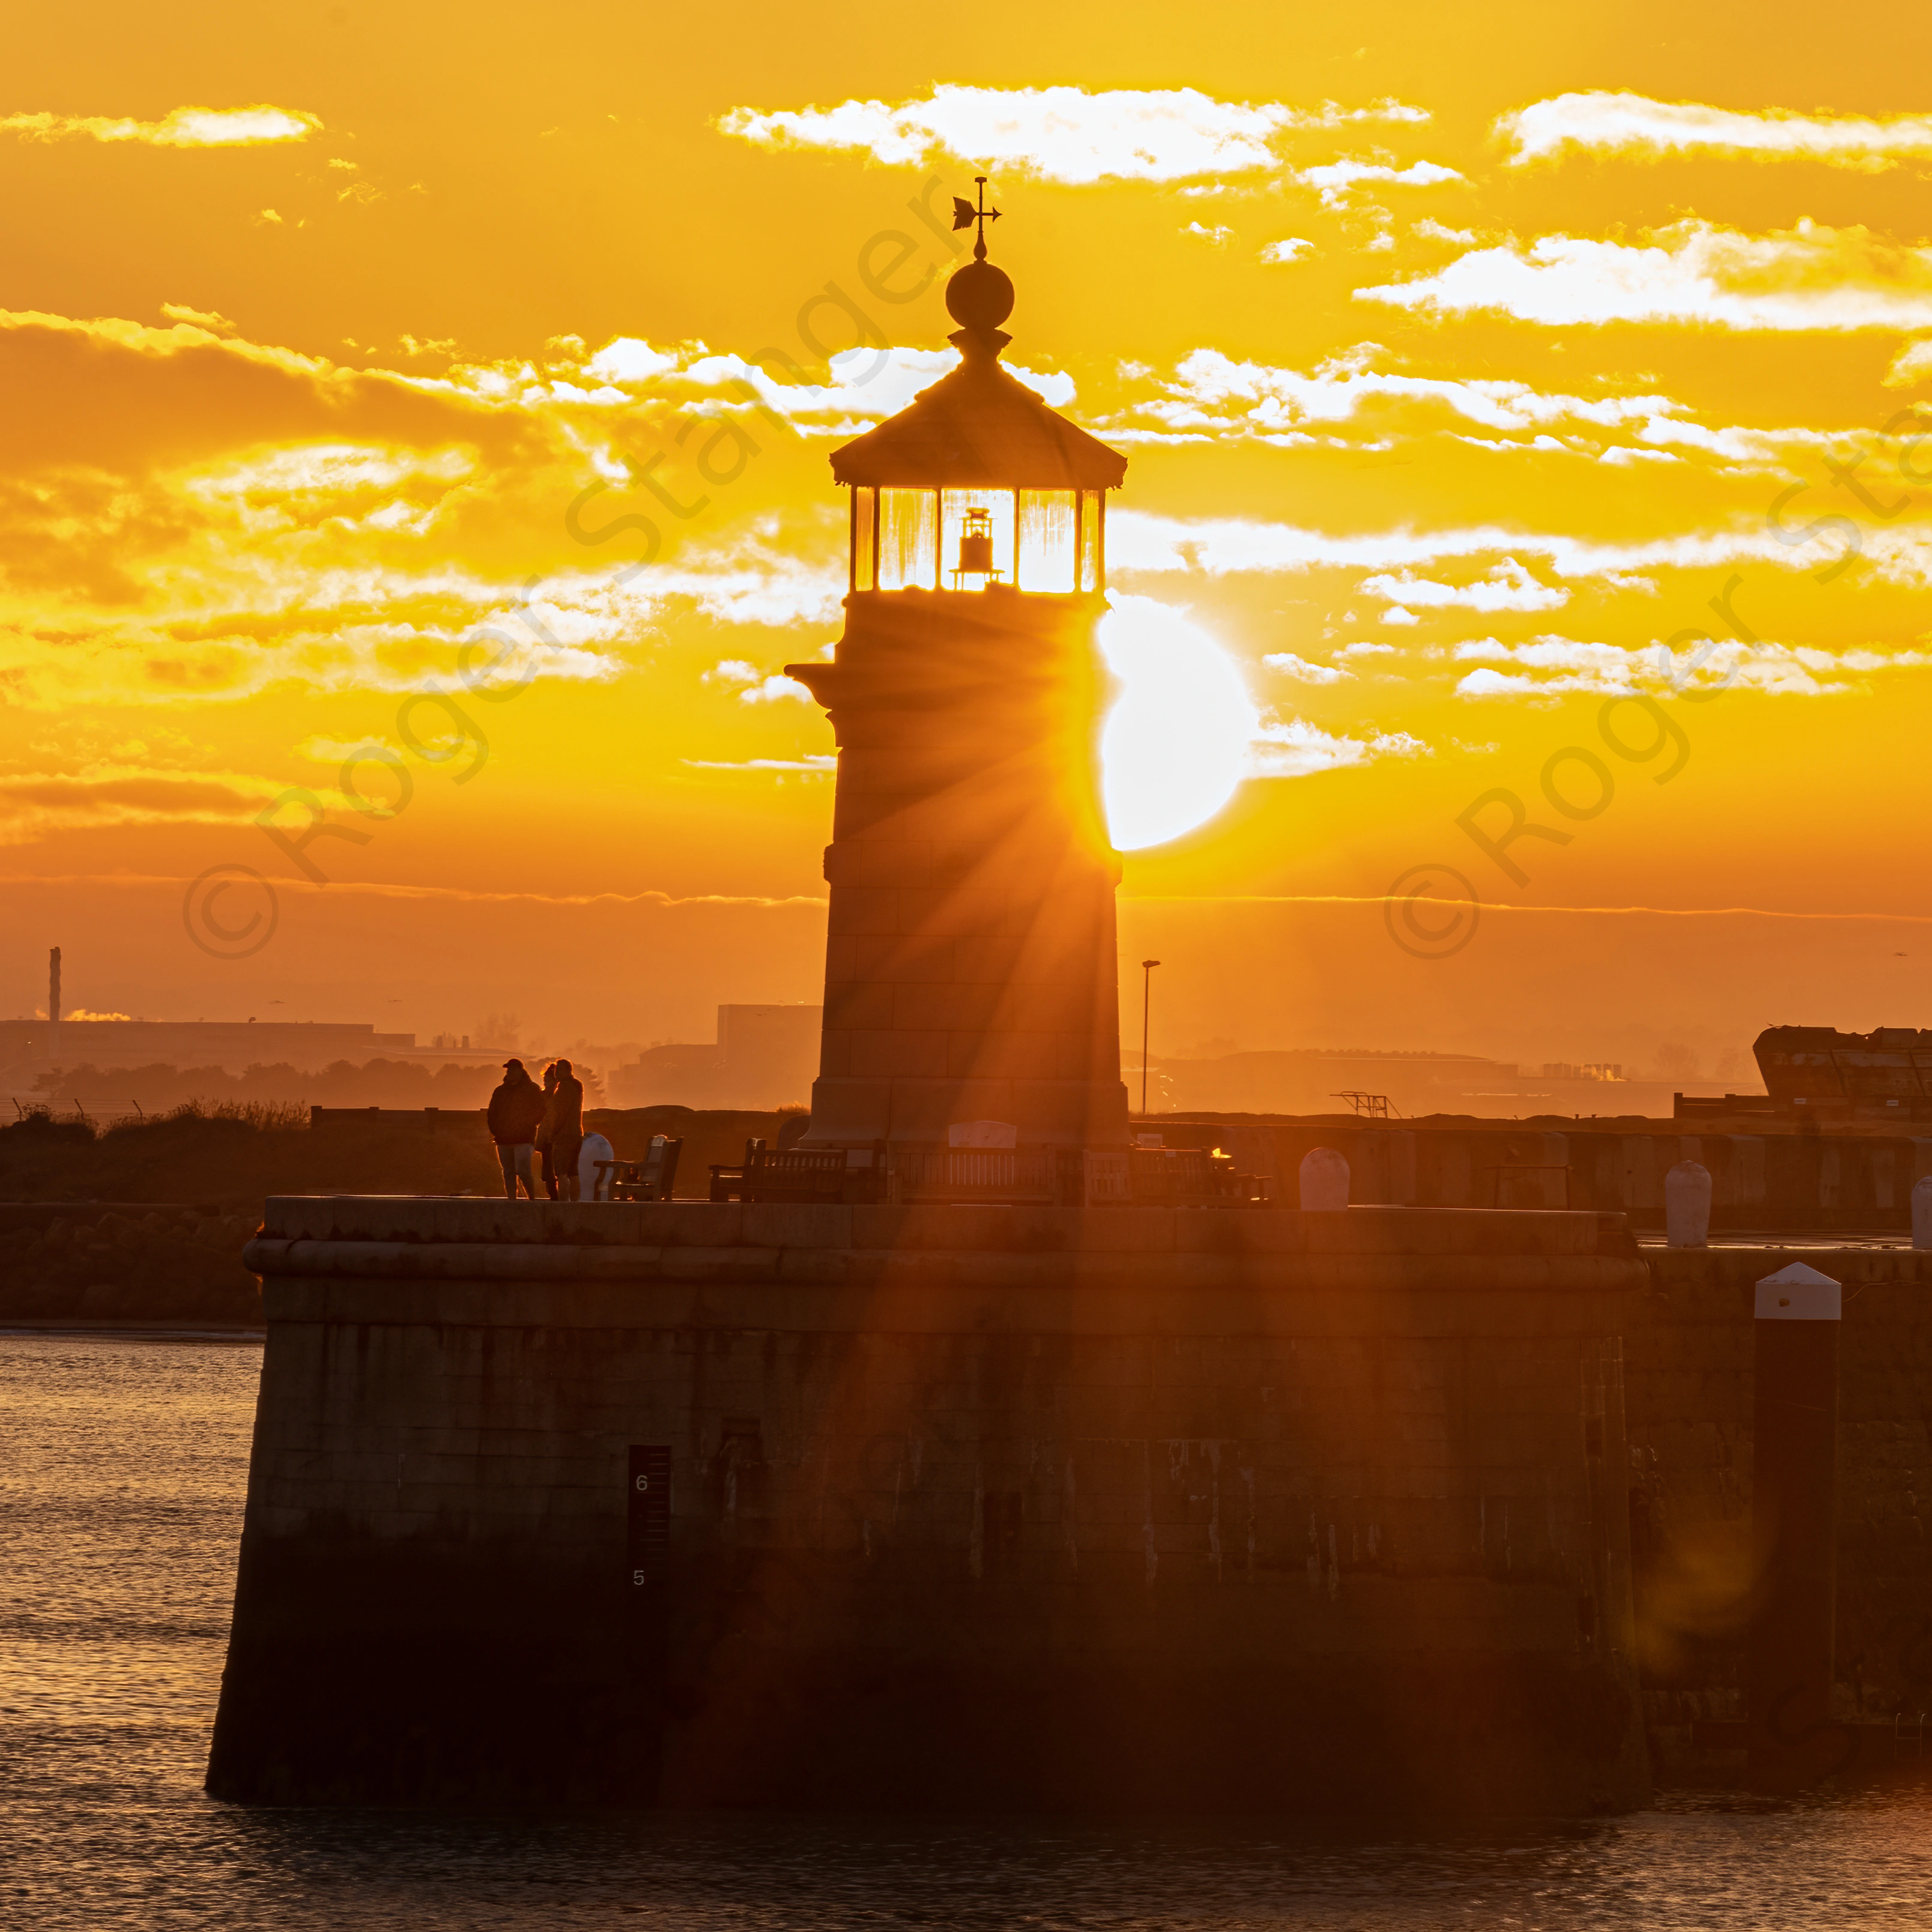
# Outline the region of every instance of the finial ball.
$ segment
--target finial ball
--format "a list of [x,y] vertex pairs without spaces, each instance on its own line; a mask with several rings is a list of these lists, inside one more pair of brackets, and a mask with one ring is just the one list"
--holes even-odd
[[964,328],[988,332],[998,328],[1012,312],[1015,298],[1014,286],[1008,275],[990,262],[976,260],[956,270],[946,284],[945,300],[950,314]]

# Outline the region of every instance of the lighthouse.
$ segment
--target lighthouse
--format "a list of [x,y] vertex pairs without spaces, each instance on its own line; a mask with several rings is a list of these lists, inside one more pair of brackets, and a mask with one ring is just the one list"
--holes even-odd
[[1097,736],[1106,684],[1095,640],[1104,604],[1106,495],[1123,482],[1126,459],[1052,410],[1000,364],[1015,288],[987,256],[983,183],[979,206],[956,204],[979,230],[974,254],[946,287],[961,364],[898,414],[832,454],[833,479],[849,494],[849,586],[835,660],[786,667],[827,710],[838,748],[832,838],[824,854],[830,904],[821,1055],[806,1145],[942,1147],[971,1124],[1012,1129],[1011,1144],[1059,1150],[1124,1147],[1128,1108],[1119,1064],[1114,894],[1120,873],[1099,804]]
[[[1097,1815],[1405,1810],[1579,1816],[1649,1802],[1631,1579],[1621,1332],[1658,1298],[1630,1231],[1615,1214],[1263,1203],[1243,1192],[1136,1199],[1135,1176],[1170,1156],[1128,1148],[1116,1015],[1115,880],[1094,778],[1106,500],[1125,464],[1000,367],[1012,285],[984,254],[985,208],[965,206],[982,242],[948,287],[961,366],[832,460],[850,502],[850,580],[836,661],[790,668],[827,709],[838,745],[823,1052],[804,1152],[775,1148],[771,1198],[715,1168],[713,1200],[504,1202],[406,1196],[272,1198],[245,1264],[263,1277],[267,1335],[230,1636],[206,1787],[218,1799],[272,1804],[630,1805]],[[838,1180],[801,1208],[789,1174]]]

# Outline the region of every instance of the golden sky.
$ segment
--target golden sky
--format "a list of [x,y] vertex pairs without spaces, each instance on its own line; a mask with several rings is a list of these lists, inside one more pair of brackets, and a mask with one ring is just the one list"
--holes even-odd
[[[1127,857],[1123,951],[1165,959],[1156,1045],[1414,1046],[1642,1063],[1665,1040],[1691,1042],[1714,1072],[1765,1023],[1932,1024],[1932,922],[1919,854],[1932,711],[1932,248],[1924,225],[1932,140],[1924,15],[1893,6],[1846,22],[1776,8],[1382,8],[1342,19],[1143,5],[878,10],[205,5],[186,15],[110,4],[16,22],[0,104],[0,817],[4,1011],[34,1010],[48,944],[65,946],[69,1004],[155,1017],[358,1018],[430,1034],[512,1010],[545,1041],[706,1038],[716,1001],[817,998],[830,730],[780,668],[831,644],[844,588],[844,507],[825,459],[952,364],[940,288],[956,244],[920,214],[992,176],[994,255],[1018,286],[1009,364],[1130,459],[1108,525],[1118,668],[1164,692],[1236,688],[1240,787],[1206,824]],[[274,934],[235,959],[192,944],[188,882],[235,866],[272,884]],[[1156,730],[1111,775],[1124,800],[1162,784]],[[267,917],[260,887],[225,872],[217,923]]]

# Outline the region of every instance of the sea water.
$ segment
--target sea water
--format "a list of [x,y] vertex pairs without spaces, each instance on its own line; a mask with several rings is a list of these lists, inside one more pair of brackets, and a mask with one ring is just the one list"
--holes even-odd
[[1287,1821],[1055,1822],[982,1818],[507,1816],[243,1808],[212,1802],[200,1789],[226,1634],[260,1349],[254,1342],[0,1334],[0,1928],[40,1932],[113,1928],[452,1928],[642,1926],[703,1932],[929,1925],[994,1928],[1829,1928],[1834,1932],[1932,1926],[1932,1800],[1912,1785],[1794,1805],[1706,1795],[1623,1820],[1510,1824],[1436,1833],[1376,1824],[1302,1828]]

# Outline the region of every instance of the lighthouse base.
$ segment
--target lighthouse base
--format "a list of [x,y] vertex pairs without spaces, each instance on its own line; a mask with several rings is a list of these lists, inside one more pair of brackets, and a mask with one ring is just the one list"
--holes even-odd
[[268,1338],[230,1651],[208,1780],[216,1796],[258,1803],[554,1802],[1263,1812],[1349,1808],[1568,1813],[1640,1805],[1648,1786],[1633,1667],[1618,1342],[1623,1307],[1646,1275],[1618,1218],[1583,1214],[537,1204],[342,1198],[274,1200],[250,1261],[265,1275]]

